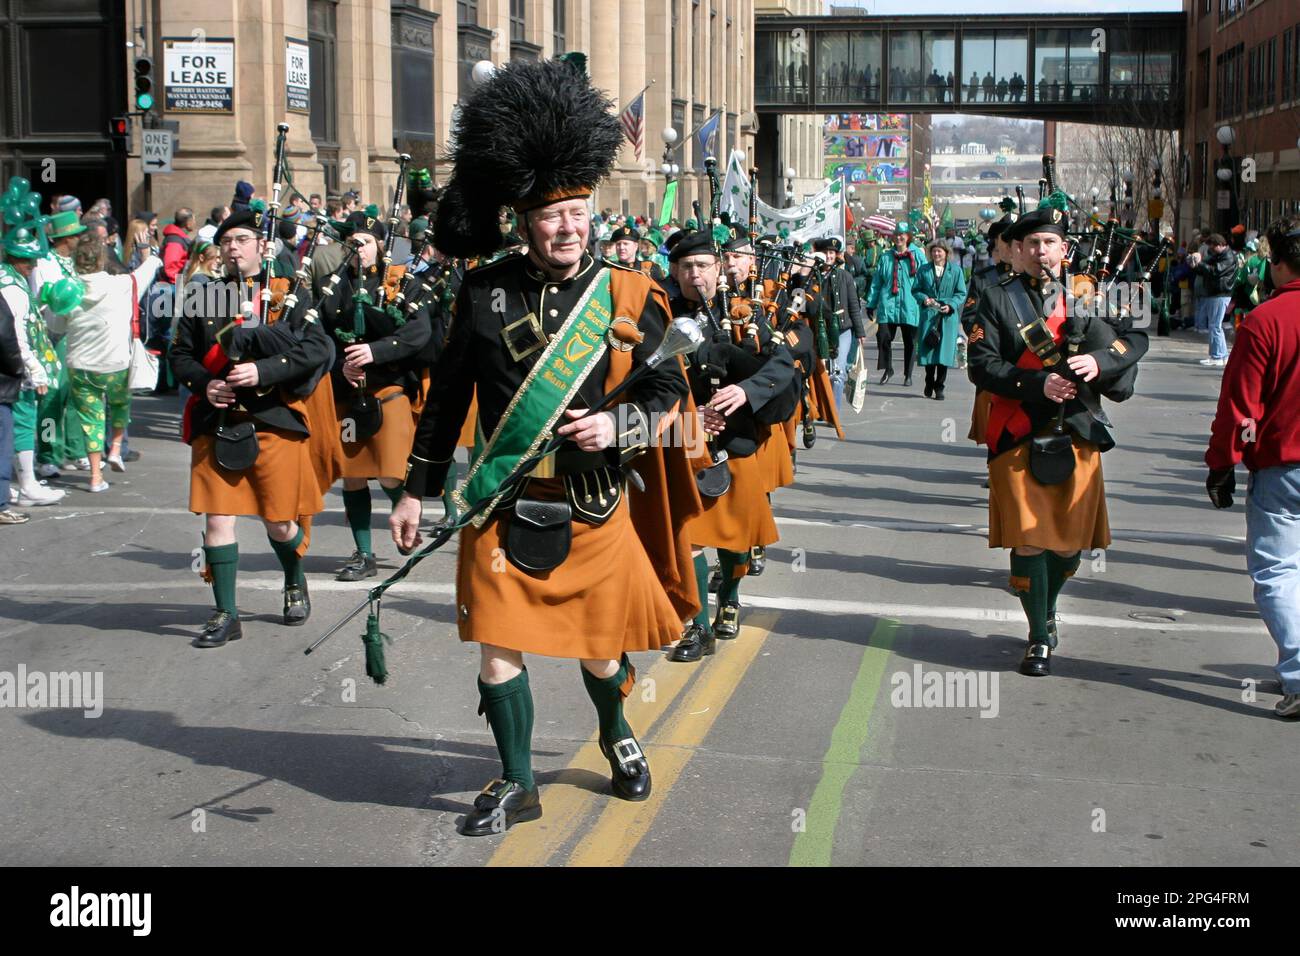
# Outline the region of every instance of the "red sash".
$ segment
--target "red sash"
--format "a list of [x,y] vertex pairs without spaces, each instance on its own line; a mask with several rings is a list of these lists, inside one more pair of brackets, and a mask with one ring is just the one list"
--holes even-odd
[[[1030,420],[1023,408],[1021,400],[991,394],[991,406],[987,423],[986,442],[991,456],[997,453],[1004,433],[1010,434],[1015,445],[1030,434],[1032,427]],[[1061,296],[1052,315],[1046,319],[1046,325],[1059,347],[1063,339],[1062,328],[1066,319],[1065,298]],[[1016,364],[1019,369],[1038,370],[1044,367],[1041,359],[1026,346]]]

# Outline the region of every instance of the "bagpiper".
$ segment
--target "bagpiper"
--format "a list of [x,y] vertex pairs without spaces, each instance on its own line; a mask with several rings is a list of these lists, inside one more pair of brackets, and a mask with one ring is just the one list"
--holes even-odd
[[780,424],[793,413],[798,393],[793,357],[765,321],[753,327],[756,347],[745,344],[747,329],[736,329],[730,310],[717,294],[721,268],[715,240],[709,231],[696,231],[677,242],[671,253],[683,295],[672,303],[674,315],[699,315],[707,338],[688,362],[688,377],[704,430],[713,438],[710,451],[714,462],[699,480],[705,510],[685,527],[694,557],[697,583],[702,596],[707,593],[708,567],[704,547],[717,548],[721,575],[717,614],[710,625],[706,601],[669,656],[674,661],[694,662],[715,652],[717,639],[733,639],[739,635],[739,586],[748,569],[752,547],[772,545],[779,537],[767,495],[767,485],[757,453],[761,427]]
[[343,452],[343,503],[355,546],[353,555],[335,577],[339,581],[355,581],[377,575],[377,563],[372,545],[370,480],[376,480],[392,505],[400,499],[415,428],[412,407],[423,398],[422,355],[432,336],[427,309],[420,307],[412,311],[395,304],[396,287],[386,283],[381,251],[388,231],[383,221],[366,211],[355,211],[346,220],[349,242],[356,253],[339,289],[321,306],[321,323],[335,341],[336,358],[331,375]]
[[306,303],[300,303],[292,315],[280,317],[271,298],[261,294],[268,277],[262,263],[268,241],[264,218],[272,214],[258,204],[230,215],[215,232],[214,243],[220,247],[225,276],[204,286],[203,295],[185,297],[169,359],[175,377],[192,393],[183,413],[183,438],[191,447],[189,509],[205,516],[204,548],[205,576],[212,586],[216,607],[193,644],[201,648],[218,647],[243,636],[236,598],[239,549],[236,537],[236,516],[260,517],[284,575],[282,621],[289,626],[303,625],[310,617],[310,599],[301,561],[309,544],[308,521],[325,507],[311,440],[312,429],[333,429],[334,421],[314,421],[308,411],[309,401],[333,360],[332,344],[317,322],[305,321]]
[[[491,728],[502,762],[502,774],[485,785],[459,829],[465,835],[485,835],[542,815],[531,759],[534,705],[524,653],[577,660],[599,722],[599,748],[609,761],[613,793],[624,800],[645,800],[652,790],[649,763],[625,717],[622,702],[636,678],[628,653],[660,649],[679,637],[680,618],[633,523],[625,468],[649,443],[652,423],[675,411],[688,389],[677,362],[647,367],[611,412],[589,413],[605,392],[647,362],[671,317],[661,290],[640,271],[602,264],[588,254],[590,196],[612,167],[623,137],[611,104],[571,62],[547,61],[502,65],[462,106],[454,130],[454,171],[438,206],[434,235],[437,248],[457,257],[488,256],[501,246],[497,209],[512,205],[528,250],[466,273],[456,299],[449,342],[432,376],[431,391],[416,432],[401,500],[391,516],[394,539],[403,550],[416,546],[423,497],[442,493],[450,461],[476,389],[480,441],[458,498],[464,508],[487,497],[491,508],[461,531],[455,593],[460,640],[480,643],[479,708]],[[503,478],[546,441],[556,425],[567,443],[533,470],[508,501],[491,497]]]
[[612,244],[613,256],[609,261],[613,264],[640,271],[656,282],[662,282],[665,278],[665,273],[651,257],[642,254],[641,246],[645,239],[640,233],[632,217],[628,217],[611,231],[608,241]]
[[1025,273],[1009,275],[985,291],[978,305],[970,340],[970,369],[975,385],[993,396],[987,431],[989,471],[989,548],[1010,548],[1010,584],[1020,599],[1030,630],[1020,672],[1029,676],[1049,675],[1051,651],[1057,644],[1056,603],[1065,581],[1077,571],[1082,548],[1107,548],[1110,538],[1100,455],[1115,445],[1100,399],[1124,400],[1132,394],[1132,369],[1148,347],[1146,333],[1133,328],[1121,334],[1090,308],[1077,308],[1063,270],[1067,220],[1061,204],[1042,207],[1021,217],[1003,234],[1016,245]]
[[[984,292],[1014,271],[1012,264],[1012,244],[1005,236],[1005,231],[1017,218],[1016,214],[1007,211],[1003,217],[991,223],[987,231],[986,238],[990,252],[990,262],[985,266],[973,270],[967,289],[967,296],[963,304],[961,316],[962,329],[968,338],[973,329],[976,311]],[[991,397],[984,391],[977,389],[973,401],[971,421],[968,438],[977,444],[984,444]]]

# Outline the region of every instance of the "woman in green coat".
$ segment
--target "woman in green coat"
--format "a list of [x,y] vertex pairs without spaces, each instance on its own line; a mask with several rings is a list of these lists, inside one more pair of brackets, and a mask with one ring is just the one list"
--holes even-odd
[[944,400],[944,388],[948,367],[955,367],[959,320],[966,294],[965,277],[959,264],[949,262],[949,249],[943,241],[935,240],[926,247],[930,261],[919,269],[914,294],[921,311],[918,356],[926,374],[925,397]]
[[920,316],[914,289],[919,270],[924,264],[923,259],[910,243],[911,227],[907,220],[897,223],[891,247],[881,253],[867,302],[868,310],[878,322],[878,369],[884,370],[879,384],[885,384],[893,374],[892,344],[896,329],[901,331],[904,347],[904,385],[910,386],[917,332]]

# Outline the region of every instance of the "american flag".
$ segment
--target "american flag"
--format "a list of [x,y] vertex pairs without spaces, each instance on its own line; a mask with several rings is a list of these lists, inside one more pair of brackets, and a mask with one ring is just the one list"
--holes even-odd
[[620,119],[627,139],[633,145],[637,161],[641,162],[643,150],[644,118],[644,90],[621,114]]

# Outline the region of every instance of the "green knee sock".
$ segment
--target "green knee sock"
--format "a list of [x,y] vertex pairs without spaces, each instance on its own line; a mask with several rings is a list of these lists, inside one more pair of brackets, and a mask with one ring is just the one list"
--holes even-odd
[[366,555],[373,554],[370,522],[372,512],[370,491],[368,487],[356,490],[343,490],[342,495],[347,519],[357,550]]
[[1021,601],[1030,629],[1029,639],[1033,642],[1046,642],[1048,638],[1047,626],[1049,601],[1047,562],[1043,554],[1028,556],[1018,555],[1012,552],[1010,562],[1012,585]]
[[301,558],[297,555],[296,550],[302,542],[304,533],[300,525],[296,533],[290,540],[282,542],[269,539],[273,550],[280,562],[284,571],[284,583],[286,587],[295,584],[301,585],[305,583],[305,577],[302,568]]
[[205,559],[211,575],[214,598],[218,609],[237,615],[236,594],[236,580],[238,564],[238,543],[232,543],[227,545],[204,547]]
[[734,574],[738,569],[748,564],[749,556],[747,552],[733,552],[718,548],[721,581],[718,593],[718,606],[731,602],[738,602],[738,594],[741,579]]
[[458,512],[452,496],[455,487],[458,470],[457,462],[453,460],[450,464],[445,480],[444,491],[441,497],[447,520],[454,522],[458,517]]
[[502,779],[516,782],[528,789],[533,789],[535,784],[531,763],[531,740],[534,718],[534,708],[527,672],[525,668],[518,676],[501,684],[490,685],[478,680],[481,704],[478,712],[484,714],[492,731],[503,766]]
[[617,672],[608,678],[596,678],[585,667],[581,667],[585,687],[597,711],[601,737],[608,745],[632,735],[631,730],[624,718],[622,693],[620,689],[628,677],[628,662],[625,654]]
[[1046,551],[1045,556],[1048,581],[1048,601],[1049,617],[1055,614],[1058,597],[1066,580],[1077,572],[1080,562],[1080,553],[1078,552],[1067,558],[1063,558],[1051,551]]
[[693,620],[707,630],[711,624],[709,613],[709,597],[708,582],[710,570],[706,555],[702,552],[694,557],[694,565],[701,606],[700,610]]
[[404,492],[403,484],[391,488],[381,485],[382,489],[389,499],[392,506],[396,506],[400,500]]

